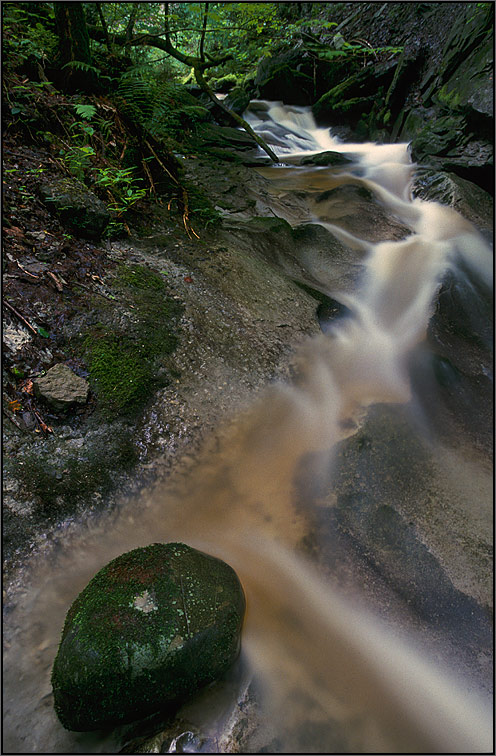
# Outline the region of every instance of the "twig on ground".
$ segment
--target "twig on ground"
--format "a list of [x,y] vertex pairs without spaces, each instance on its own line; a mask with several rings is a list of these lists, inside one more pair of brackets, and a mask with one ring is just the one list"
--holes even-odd
[[26,326],[34,335],[38,335],[37,331],[19,311],[15,308],[8,302],[4,300],[3,304],[17,316]]

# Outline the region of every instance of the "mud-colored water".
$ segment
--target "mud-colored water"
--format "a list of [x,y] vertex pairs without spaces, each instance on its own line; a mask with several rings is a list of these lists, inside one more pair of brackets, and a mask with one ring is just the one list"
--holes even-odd
[[[280,752],[459,752],[487,752],[491,747],[490,699],[477,672],[464,678],[453,645],[438,643],[436,656],[406,609],[388,613],[353,573],[344,592],[327,567],[301,550],[311,527],[311,513],[296,504],[296,487],[301,502],[306,459],[311,461],[312,490],[321,478],[332,488],[332,466],[337,444],[351,434],[373,403],[401,405],[411,402],[410,359],[413,350],[423,341],[443,274],[462,257],[474,275],[490,283],[490,251],[475,228],[449,208],[411,198],[410,185],[413,169],[406,145],[345,144],[316,127],[307,109],[255,102],[247,117],[291,166],[263,169],[263,174],[284,188],[317,192],[346,182],[364,186],[412,233],[405,240],[368,243],[319,218],[317,202],[309,222],[321,223],[346,244],[353,243],[365,252],[364,271],[354,292],[325,291],[348,307],[352,314],[302,348],[295,382],[271,386],[252,408],[219,430],[198,460],[173,478],[169,487],[150,491],[141,501],[124,504],[117,515],[69,528],[59,546],[43,558],[33,558],[18,575],[15,603],[6,614],[4,739],[8,752],[51,753],[115,752],[119,740],[111,733],[78,734],[65,732],[53,714],[49,678],[64,616],[73,599],[101,566],[124,551],[152,542],[181,540],[224,559],[236,569],[245,588],[248,606],[243,638],[243,657],[265,694],[266,715]],[[297,165],[298,157],[332,149],[353,158],[354,162],[339,169]],[[479,529],[490,524],[490,501],[478,501]],[[431,439],[434,458],[442,459],[445,453],[437,441]],[[466,502],[475,491],[487,490],[467,480]],[[208,723],[213,732],[222,728],[222,719]],[[471,528],[468,506],[464,513]],[[487,470],[477,473],[486,480]]]

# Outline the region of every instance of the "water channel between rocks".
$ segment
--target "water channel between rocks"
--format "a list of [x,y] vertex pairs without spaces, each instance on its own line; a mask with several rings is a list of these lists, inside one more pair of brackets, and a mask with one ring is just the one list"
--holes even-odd
[[[255,680],[260,701],[257,745],[281,752],[482,752],[491,749],[490,630],[491,471],[486,461],[471,448],[470,439],[452,444],[432,426],[422,391],[428,392],[428,381],[418,377],[418,362],[426,359],[425,339],[438,290],[447,270],[460,277],[465,270],[475,299],[479,287],[491,287],[491,252],[476,228],[450,208],[411,197],[413,169],[406,144],[347,144],[316,128],[308,109],[253,102],[246,117],[279,154],[281,165],[256,169],[269,180],[275,209],[280,198],[304,193],[308,223],[317,224],[356,256],[353,275],[340,275],[324,256],[311,256],[302,244],[297,263],[286,261],[288,275],[295,279],[295,265],[305,271],[300,278],[337,305],[338,317],[322,319],[323,333],[308,340],[297,357],[297,379],[271,385],[252,407],[221,429],[185,474],[172,475],[170,484],[151,490],[140,501],[123,504],[118,514],[74,529],[61,547],[22,569],[16,583],[17,598],[6,617],[4,736],[8,753],[65,753],[116,752],[123,744],[116,733],[69,734],[57,723],[51,698],[50,673],[65,613],[77,594],[100,567],[124,551],[153,542],[182,541],[226,560],[239,573],[248,604],[239,668],[221,692],[206,694],[189,714],[205,736],[203,751],[234,750],[229,734],[249,679]],[[356,186],[390,215],[405,234],[371,241],[346,224],[349,206],[344,193],[341,204],[331,201],[333,188]],[[330,167],[300,162],[327,150],[348,159]],[[287,209],[286,218],[293,226],[302,222],[301,203],[293,218]]]

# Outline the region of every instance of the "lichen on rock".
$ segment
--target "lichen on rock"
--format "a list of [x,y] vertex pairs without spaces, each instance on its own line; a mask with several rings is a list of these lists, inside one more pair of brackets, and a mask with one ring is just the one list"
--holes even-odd
[[234,570],[224,562],[181,543],[153,544],[123,554],[101,569],[76,599],[68,612],[52,674],[55,710],[64,727],[71,730],[86,731],[136,720],[191,698],[200,688],[220,678],[231,665],[239,653],[241,628],[245,606],[243,590]]

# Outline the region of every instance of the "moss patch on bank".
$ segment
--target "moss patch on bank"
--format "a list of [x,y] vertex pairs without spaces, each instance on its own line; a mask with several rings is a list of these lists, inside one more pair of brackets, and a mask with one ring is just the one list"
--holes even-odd
[[107,418],[133,413],[140,410],[148,400],[153,390],[168,383],[170,373],[165,368],[164,361],[176,348],[178,340],[176,329],[182,307],[178,301],[168,296],[167,286],[161,275],[143,266],[137,265],[121,265],[118,269],[113,289],[131,310],[131,315],[125,324],[118,326],[111,322],[106,325],[98,324],[86,336],[83,343],[88,362],[90,383],[97,396],[98,406]]
[[35,516],[42,515],[50,519],[68,515],[79,509],[83,506],[87,507],[93,494],[97,492],[102,495],[111,490],[117,481],[117,476],[123,471],[129,470],[137,463],[137,453],[131,437],[120,428],[120,432],[102,433],[100,438],[84,444],[77,449],[57,438],[46,439],[42,452],[10,461],[6,461],[5,473],[20,481],[25,494],[25,499],[33,503]]

